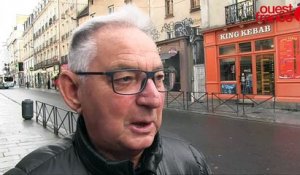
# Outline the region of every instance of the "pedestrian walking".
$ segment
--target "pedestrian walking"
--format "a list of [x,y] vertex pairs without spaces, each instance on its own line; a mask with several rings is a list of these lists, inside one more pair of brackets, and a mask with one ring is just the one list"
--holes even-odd
[[58,76],[55,76],[53,80],[54,88],[56,90],[57,90],[58,82]]
[[48,78],[47,83],[47,88],[50,89],[51,88],[50,83],[50,78]]
[[80,114],[77,123],[76,133],[55,144],[41,148],[28,155],[5,175],[12,174],[108,174],[115,175],[120,174],[124,175],[169,174],[183,175],[190,174],[211,174],[203,155],[190,144],[171,134],[160,131],[162,119],[162,112],[164,104],[165,92],[172,89],[169,82],[165,82],[164,78],[168,73],[163,70],[163,65],[155,44],[150,34],[152,28],[149,17],[143,14],[134,5],[127,5],[118,12],[106,16],[96,17],[81,26],[74,32],[70,45],[69,58],[68,62],[70,69],[61,72],[59,87],[64,100],[72,109]]
[[26,83],[26,87],[29,88],[30,84],[28,80]]

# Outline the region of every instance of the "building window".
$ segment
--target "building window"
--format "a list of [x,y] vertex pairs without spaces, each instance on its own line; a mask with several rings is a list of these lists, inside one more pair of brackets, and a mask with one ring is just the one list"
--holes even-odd
[[173,15],[173,0],[165,0],[166,13],[166,17],[174,16]]
[[235,81],[236,79],[236,72],[235,59],[233,58],[227,58],[225,59],[220,59],[220,77],[221,81]]
[[239,43],[239,52],[242,53],[247,52],[251,52],[251,42],[246,42],[244,43]]
[[200,0],[193,0],[189,1],[191,2],[191,12],[196,11],[200,9]]
[[266,40],[261,40],[255,41],[255,49],[256,51],[267,50],[274,49],[274,46],[273,39],[264,39]]
[[108,5],[108,13],[110,14],[114,12],[114,5],[110,5],[109,7]]
[[168,32],[167,33],[167,39],[175,38],[174,31],[170,31]]
[[228,45],[222,46],[219,47],[219,54],[222,55],[227,55],[236,53],[235,45],[233,43],[232,45]]
[[132,0],[124,0],[124,3],[127,4],[132,3]]

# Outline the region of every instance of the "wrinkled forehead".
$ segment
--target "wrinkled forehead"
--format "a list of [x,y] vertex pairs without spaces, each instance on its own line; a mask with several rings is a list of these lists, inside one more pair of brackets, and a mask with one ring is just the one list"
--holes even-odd
[[150,71],[159,69],[163,69],[163,65],[159,56],[156,51],[152,53],[146,53],[142,55],[132,54],[122,54],[117,56],[116,55],[117,59],[113,60],[109,63],[107,68],[109,68],[113,70],[122,69],[137,69],[146,71]]
[[98,44],[98,56],[97,60],[103,69],[121,69],[132,68],[144,70],[150,70],[160,68],[162,67],[162,63],[156,46],[153,40],[147,35],[143,32],[136,28],[131,27],[123,28],[113,28],[113,31],[110,27],[105,29],[96,37],[100,40],[97,40]]

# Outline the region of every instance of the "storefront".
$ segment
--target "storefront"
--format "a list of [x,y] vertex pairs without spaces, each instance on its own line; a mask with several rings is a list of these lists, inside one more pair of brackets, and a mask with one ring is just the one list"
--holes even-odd
[[208,30],[203,33],[204,37],[205,60],[206,68],[206,88],[208,93],[237,94],[240,96],[246,94],[255,98],[259,98],[263,96],[275,96],[278,101],[300,101],[300,22],[294,19],[290,22],[281,22],[263,23],[254,21],[237,25],[225,26],[221,28]]
[[34,87],[37,88],[41,88],[42,84],[42,82],[41,71],[43,70],[39,69],[37,70],[35,70],[34,73]]
[[164,69],[168,70],[172,70],[172,72],[175,72],[175,86],[173,90],[174,91],[191,91],[192,86],[191,85],[191,80],[192,74],[191,70],[192,70],[193,59],[187,59],[191,57],[192,57],[188,51],[191,49],[186,36],[181,36],[183,37],[178,37],[176,38],[163,41],[157,42],[157,45],[159,49],[160,56],[162,60],[164,67]]

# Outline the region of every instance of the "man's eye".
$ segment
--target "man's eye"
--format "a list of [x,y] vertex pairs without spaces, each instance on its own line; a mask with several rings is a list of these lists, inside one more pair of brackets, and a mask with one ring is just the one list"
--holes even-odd
[[120,77],[114,78],[114,82],[117,83],[129,83],[133,81],[134,81],[134,77],[132,76],[126,76],[124,77]]
[[158,75],[154,78],[158,81],[160,81],[164,80],[164,75],[160,74],[162,75]]
[[156,73],[155,76],[155,80],[158,81],[163,81],[165,77],[165,73],[161,71],[160,71]]

